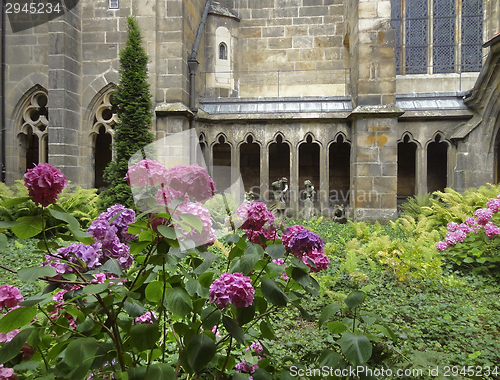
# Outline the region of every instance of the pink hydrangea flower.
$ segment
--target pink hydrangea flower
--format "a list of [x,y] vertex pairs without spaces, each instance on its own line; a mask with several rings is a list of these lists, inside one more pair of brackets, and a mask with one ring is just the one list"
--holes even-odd
[[266,205],[261,202],[253,202],[251,203],[245,203],[239,206],[236,211],[236,215],[241,219],[241,226],[237,225],[236,227],[239,227],[246,230],[258,231],[268,222],[272,222],[274,219],[274,214],[268,210]]
[[254,342],[248,347],[247,347],[245,351],[249,351],[251,349],[255,351],[257,353],[261,353],[263,350],[263,348],[260,342]]
[[484,224],[488,223],[492,216],[492,212],[490,209],[486,208],[482,208],[475,211],[474,216],[476,219],[478,224],[482,225],[486,225]]
[[447,230],[450,232],[455,232],[458,227],[458,224],[455,222],[449,222],[447,225]]
[[476,221],[475,218],[471,217],[467,218],[466,217],[465,223],[469,225],[469,226],[473,226],[476,225]]
[[[321,251],[315,250],[317,249],[313,249],[302,257],[302,261],[311,268],[311,272],[316,273],[320,271],[328,268],[329,264],[329,260],[327,256]],[[315,265],[311,265],[311,261],[313,264]]]
[[223,273],[220,278],[215,280],[211,285],[209,289],[209,302],[215,302],[218,306],[218,308],[225,308],[230,303],[236,307],[246,307],[252,304],[254,299],[255,289],[252,287],[250,278],[241,274],[243,273]]
[[13,369],[11,368],[4,368],[3,364],[0,364],[0,380],[17,380],[17,374],[15,374]]
[[[182,235],[180,239],[181,242],[188,239],[194,242],[195,246],[208,245],[213,245],[216,239],[215,232],[212,227],[212,222],[209,210],[199,203],[187,202],[189,203],[184,203],[178,206],[174,215],[174,225],[178,233],[177,235]],[[199,218],[202,223],[202,230],[200,231],[194,228],[187,232],[178,222],[182,220],[181,215],[183,214],[190,214]]]
[[203,203],[214,196],[216,189],[215,184],[205,169],[196,164],[186,166],[180,165],[169,169],[165,176],[167,185],[173,189],[176,190],[193,198],[198,202]]
[[259,368],[257,364],[252,366],[251,366],[244,360],[243,359],[240,363],[236,364],[235,368],[238,372],[243,373],[249,373],[251,374],[255,372],[255,370]]
[[446,241],[449,245],[451,244],[455,244],[458,242],[463,242],[467,235],[465,231],[459,229],[454,232],[450,232],[446,234]]
[[486,205],[493,213],[497,213],[500,209],[500,199],[496,198],[496,199],[494,198],[487,201]]
[[158,204],[165,205],[170,205],[173,199],[179,199],[177,198],[183,199],[186,201],[188,200],[186,195],[179,191],[173,189],[169,187],[165,187],[157,191],[156,199],[158,203]]
[[489,222],[484,226],[484,230],[489,239],[495,236],[500,234],[500,230],[498,226],[491,222]]
[[67,185],[67,179],[61,171],[49,164],[39,164],[27,171],[24,176],[24,181],[25,185],[28,189],[29,196],[33,197],[33,201],[37,206],[41,204],[44,207],[56,202],[58,195]]
[[11,341],[21,330],[19,329],[14,329],[16,330],[11,331],[6,334],[2,333],[0,333],[0,343],[6,343]]
[[165,177],[167,170],[164,165],[157,161],[152,160],[148,159],[144,159],[129,167],[128,171],[125,178],[130,186],[136,186],[140,187],[161,185],[166,183],[166,179]]
[[448,242],[444,241],[440,241],[435,245],[436,249],[437,249],[441,251],[445,251],[448,248],[449,244]]
[[156,320],[157,318],[155,313],[149,311],[144,314],[143,315],[136,318],[135,317],[135,322],[138,323],[147,323],[151,324],[153,323],[153,319]]
[[24,300],[22,295],[18,288],[14,286],[10,285],[2,285],[0,288],[0,309],[7,308],[13,308],[17,306],[19,302],[21,302]]

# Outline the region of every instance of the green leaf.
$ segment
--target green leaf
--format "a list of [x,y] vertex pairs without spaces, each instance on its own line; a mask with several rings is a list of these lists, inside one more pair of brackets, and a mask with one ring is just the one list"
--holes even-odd
[[161,282],[157,281],[151,281],[147,286],[145,290],[145,294],[146,298],[148,301],[153,303],[157,303],[162,299],[164,286]]
[[318,326],[319,328],[328,320],[334,315],[341,309],[341,306],[337,304],[330,304],[325,307],[322,311],[318,321]]
[[158,227],[157,228],[159,233],[163,236],[168,239],[174,240],[178,239],[177,238],[176,230],[172,227],[169,227],[164,225],[158,225]]
[[2,233],[0,233],[0,251],[2,251],[6,249],[7,247],[7,236]]
[[72,367],[76,367],[80,366],[84,362],[88,362],[89,369],[92,362],[98,347],[98,344],[95,338],[91,337],[86,338],[78,338],[71,341],[68,346],[64,352],[64,361]]
[[281,258],[285,255],[286,251],[285,247],[281,244],[273,244],[266,247],[265,252],[267,252],[272,258],[276,260]]
[[304,287],[308,286],[310,282],[310,278],[309,274],[301,269],[297,268],[294,267],[291,274],[293,279],[298,283]]
[[254,268],[255,264],[260,260],[260,256],[257,254],[245,254],[245,255],[240,258],[240,259],[236,261],[231,270],[231,273],[241,273],[245,275],[249,274]]
[[271,380],[272,378],[270,374],[268,372],[261,368],[259,368],[255,370],[256,371],[252,374],[252,378],[255,380]]
[[98,294],[103,292],[107,290],[109,287],[109,283],[100,283],[98,284],[91,284],[86,286],[82,289],[82,293],[88,295]]
[[23,362],[19,364],[18,364],[13,367],[15,371],[35,371],[40,363],[41,362],[35,361],[26,361],[28,362]]
[[365,293],[361,291],[354,291],[348,295],[344,300],[344,302],[351,310],[361,305],[365,298]]
[[149,366],[143,366],[139,367],[131,368],[127,370],[128,380],[170,380],[175,378],[175,370],[169,364],[163,363],[157,363]]
[[109,272],[119,276],[122,275],[122,269],[120,264],[117,260],[113,258],[109,258],[103,265],[96,269],[98,271],[95,273],[100,273]]
[[326,325],[328,330],[332,332],[334,334],[340,334],[347,330],[348,327],[342,323],[337,321],[333,321],[331,322],[330,322]]
[[79,230],[80,228],[80,224],[76,218],[71,215],[67,213],[58,211],[53,209],[54,208],[49,208],[49,211],[52,216],[56,219],[64,221],[70,225],[73,230]]
[[236,339],[236,341],[243,345],[244,345],[244,340],[245,340],[243,331],[236,321],[232,319],[225,315],[223,317],[223,324],[225,328],[229,333],[232,337]]
[[202,312],[200,316],[200,317],[202,321],[202,326],[205,330],[209,330],[211,329],[219,323],[221,316],[221,312],[212,306],[207,306]]
[[187,314],[191,312],[193,308],[192,300],[191,299],[185,290],[179,287],[175,287],[167,289],[167,290],[165,295],[169,310],[176,316],[181,317],[181,318],[187,316]]
[[130,338],[130,343],[136,348],[140,351],[148,350],[153,348],[160,337],[161,333],[157,322],[151,324],[149,323],[143,323],[134,325],[130,330],[129,334]]
[[54,267],[48,266],[42,266],[40,267],[36,267],[24,268],[18,271],[18,275],[20,279],[26,282],[31,283],[35,283],[38,278],[45,277],[54,277],[57,273]]
[[33,198],[31,197],[16,197],[18,198],[13,198],[5,201],[1,204],[3,207],[8,208],[21,204]]
[[262,321],[260,324],[260,330],[263,337],[267,339],[272,340],[275,338],[274,332],[271,325],[268,321]]
[[331,368],[337,368],[342,360],[342,356],[337,352],[332,350],[323,350],[319,358],[319,365],[320,367],[327,366]]
[[382,332],[385,336],[395,342],[397,341],[397,337],[393,331],[387,326],[382,325],[378,324],[373,324],[372,328],[373,327],[377,329]]
[[198,280],[201,286],[207,288],[209,288],[212,283],[212,281],[214,273],[212,272],[206,272],[202,274],[201,274]]
[[227,243],[229,245],[235,244],[240,240],[240,236],[236,234],[230,234],[225,237],[226,244]]
[[475,261],[475,259],[471,257],[466,257],[463,261],[463,262],[468,263],[474,263]]
[[256,309],[254,305],[250,305],[247,307],[242,307],[236,308],[236,317],[239,325],[242,326],[251,321],[252,321],[255,315],[255,311]]
[[279,287],[276,282],[270,279],[263,279],[261,282],[261,290],[264,297],[271,303],[277,306],[281,306],[283,307],[287,305],[288,299],[286,295]]
[[198,373],[203,370],[208,363],[213,359],[216,353],[217,349],[215,342],[205,334],[199,334],[192,338],[191,340],[187,347],[186,347],[188,363],[195,373]]
[[28,328],[23,330],[22,330],[9,342],[4,344],[0,349],[0,364],[3,364],[11,360],[15,357],[20,353],[21,349],[27,341],[32,332],[33,332],[34,328]]
[[210,268],[212,264],[217,258],[217,256],[212,253],[208,252],[202,252],[204,253],[200,253],[204,259],[202,263],[197,267],[196,268],[194,272],[195,274],[200,275],[206,272]]
[[136,255],[142,252],[145,248],[149,246],[150,243],[146,241],[140,242],[135,241],[131,243],[130,250],[130,254],[135,255]]
[[43,218],[39,215],[35,216],[25,216],[17,219],[21,224],[16,225],[12,227],[12,230],[17,237],[21,240],[33,237],[39,234],[43,231],[43,225],[44,227]]
[[21,224],[20,222],[16,221],[0,221],[0,230],[7,229],[17,225]]
[[195,228],[198,232],[202,232],[203,228],[203,225],[201,219],[194,215],[187,213],[185,214],[181,214],[180,217],[182,220],[191,226]]
[[362,334],[358,333],[344,332],[341,338],[338,342],[341,348],[342,352],[346,358],[352,365],[357,366],[363,364],[367,362],[371,356],[372,352],[372,347],[370,342],[368,338]]
[[29,307],[22,307],[20,308],[14,309],[5,315],[0,320],[0,333],[7,333],[14,330],[22,327],[28,324],[33,320],[37,313],[37,309]]
[[143,306],[136,301],[134,300],[131,302],[127,300],[124,304],[124,309],[130,317],[135,318],[136,318],[146,313],[148,311]]

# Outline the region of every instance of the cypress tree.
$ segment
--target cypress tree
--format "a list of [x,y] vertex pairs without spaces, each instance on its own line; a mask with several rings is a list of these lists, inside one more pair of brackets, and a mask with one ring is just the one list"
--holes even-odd
[[152,118],[152,106],[151,95],[147,78],[147,67],[148,57],[142,45],[142,36],[138,24],[134,17],[128,16],[128,36],[125,48],[120,51],[120,80],[112,102],[118,106],[118,121],[115,127],[114,142],[113,147],[115,154],[115,158],[106,168],[104,172],[104,178],[108,185],[107,189],[100,196],[100,207],[104,209],[115,204],[120,204],[132,208],[134,204],[131,189],[124,178],[128,169],[128,162],[132,155],[154,141],[155,137],[150,130]]

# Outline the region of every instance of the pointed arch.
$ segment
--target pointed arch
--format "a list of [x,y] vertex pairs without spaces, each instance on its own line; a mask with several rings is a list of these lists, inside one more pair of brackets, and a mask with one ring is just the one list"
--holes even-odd
[[29,89],[19,100],[14,110],[13,115],[16,136],[20,142],[20,148],[18,155],[21,171],[24,172],[35,164],[48,162],[48,135],[49,119],[48,92],[43,86],[36,84]]
[[[312,132],[307,132],[302,140],[298,144],[299,182],[299,188],[301,192],[305,189],[305,185],[306,181],[310,181],[315,189],[319,190],[320,187],[320,157],[321,143],[317,140]],[[314,203],[318,199],[311,199]],[[319,196],[319,191],[315,192]],[[302,196],[300,200],[304,200]]]
[[398,140],[397,149],[397,204],[399,206],[406,201],[408,197],[414,196],[417,192],[417,152],[418,146],[410,132],[406,131],[400,136],[402,137]]
[[248,132],[245,137],[244,141],[241,142],[238,146],[240,167],[239,168],[241,176],[245,189],[245,193],[250,192],[254,194],[255,199],[260,199],[260,177],[261,173],[260,162],[260,157],[261,145],[257,142],[253,133]]
[[92,150],[91,165],[93,169],[93,186],[101,190],[105,188],[106,184],[104,180],[104,170],[113,159],[113,142],[114,128],[117,122],[117,106],[113,104],[113,95],[116,90],[116,85],[113,83],[109,83],[96,93],[87,107],[85,114],[85,125],[88,132],[90,146]]
[[268,145],[268,163],[269,185],[274,182],[286,177],[289,182],[291,173],[290,171],[291,167],[290,163],[291,159],[290,155],[291,153],[291,143],[285,139],[282,132],[279,131],[275,133],[273,140],[270,141]]
[[334,136],[334,140],[329,143],[328,151],[329,169],[329,200],[330,206],[341,205],[347,207],[349,203],[350,189],[350,166],[351,144],[344,132],[340,131]]
[[211,147],[212,157],[212,177],[216,185],[217,191],[223,191],[231,186],[232,182],[232,172],[231,168],[232,164],[232,151],[233,147],[225,134],[221,132],[217,136]]
[[442,191],[448,186],[448,150],[450,147],[449,141],[445,140],[443,132],[437,131],[433,134],[433,138],[427,142],[426,146],[427,158],[427,192]]

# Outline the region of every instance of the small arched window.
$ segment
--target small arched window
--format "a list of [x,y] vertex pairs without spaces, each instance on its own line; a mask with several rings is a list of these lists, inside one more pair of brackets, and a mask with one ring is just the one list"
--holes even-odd
[[219,48],[219,59],[223,60],[227,60],[227,47],[225,43],[220,43]]

